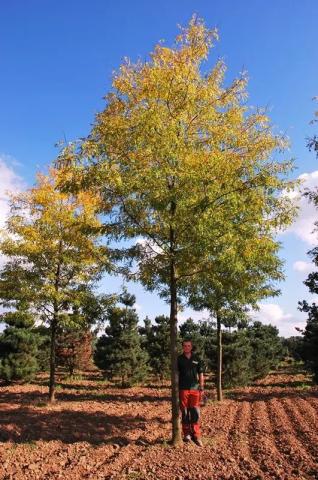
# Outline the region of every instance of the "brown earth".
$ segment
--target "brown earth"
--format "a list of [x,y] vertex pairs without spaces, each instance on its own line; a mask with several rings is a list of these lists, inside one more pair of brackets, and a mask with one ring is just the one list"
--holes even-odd
[[0,386],[0,480],[68,479],[141,480],[225,480],[256,479],[299,480],[318,479],[318,388],[310,385],[307,377],[302,373],[295,374],[285,368],[270,375],[253,386],[226,392],[227,398],[220,404],[213,400],[213,393],[207,404],[202,410],[203,449],[192,443],[174,449],[168,443],[170,436],[170,415],[169,388],[153,386],[124,389],[113,388],[93,376],[70,382],[60,383],[57,392],[57,403],[52,406],[47,405],[47,388],[41,380],[31,385]]

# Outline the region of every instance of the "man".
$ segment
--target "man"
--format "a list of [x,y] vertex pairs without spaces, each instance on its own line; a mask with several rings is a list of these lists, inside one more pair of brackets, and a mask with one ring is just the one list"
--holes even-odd
[[199,358],[192,352],[193,349],[192,340],[184,340],[182,344],[183,353],[178,358],[179,386],[179,392],[180,406],[182,417],[182,426],[184,441],[188,443],[192,439],[198,446],[202,446],[200,427],[199,423],[200,413],[200,408],[199,408],[201,396],[204,389],[204,384],[203,365]]

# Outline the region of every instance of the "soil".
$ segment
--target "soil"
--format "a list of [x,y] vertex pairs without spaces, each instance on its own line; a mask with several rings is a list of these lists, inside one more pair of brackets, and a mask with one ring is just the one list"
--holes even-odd
[[312,386],[305,374],[285,369],[274,372],[252,386],[225,392],[226,398],[221,404],[214,400],[214,392],[209,392],[209,400],[202,410],[202,426],[204,447],[200,448],[191,442],[174,449],[169,443],[171,429],[170,418],[170,392],[168,386],[162,387],[154,385],[126,389],[114,388],[91,373],[80,380],[59,382],[57,393],[57,402],[53,405],[47,405],[47,388],[44,379],[39,379],[31,385],[0,386],[0,480],[52,479],[127,480],[244,480],[297,480],[318,479],[318,386]]

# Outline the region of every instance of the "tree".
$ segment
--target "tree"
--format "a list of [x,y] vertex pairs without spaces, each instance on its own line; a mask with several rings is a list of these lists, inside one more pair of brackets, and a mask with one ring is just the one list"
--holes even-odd
[[242,329],[239,329],[233,332],[223,332],[224,342],[223,348],[224,354],[222,363],[224,367],[222,375],[222,383],[225,388],[229,388],[248,385],[253,377],[251,366],[252,348],[246,333],[246,328]]
[[288,338],[283,338],[282,342],[284,347],[286,351],[287,356],[292,357],[295,361],[299,361],[304,360],[304,346],[303,337],[301,336],[292,336]]
[[71,319],[76,318],[68,325],[60,325],[57,334],[57,363],[68,368],[70,375],[73,375],[75,369],[85,370],[92,367],[93,353],[93,345],[95,336],[107,319],[108,308],[114,304],[116,297],[115,295],[107,295],[103,294],[97,295],[85,285],[81,287],[85,294],[80,304],[73,308],[73,312],[70,316]]
[[96,365],[106,373],[109,378],[119,377],[123,387],[132,385],[141,381],[147,376],[148,370],[147,362],[148,358],[147,354],[141,347],[141,337],[138,332],[138,316],[133,306],[135,302],[135,296],[129,294],[126,290],[119,296],[119,300],[125,307],[113,306],[109,308],[107,320],[108,324],[105,330],[106,335],[101,336],[97,342],[94,358]]
[[[283,279],[282,262],[277,256],[278,244],[269,234],[265,238],[260,234],[259,241],[255,241],[253,251],[246,250],[244,237],[242,241],[242,247],[240,251],[240,255],[233,259],[231,265],[225,265],[221,262],[215,261],[213,271],[208,270],[197,277],[188,288],[188,304],[198,310],[207,309],[216,320],[217,332],[217,399],[221,402],[223,397],[222,390],[223,355],[222,330],[222,325],[229,328],[236,327],[240,329],[248,325],[248,308],[257,308],[257,302],[264,297],[277,295],[279,291],[275,287],[275,281]],[[237,342],[245,342],[244,336],[237,335]],[[233,343],[233,336],[226,335],[229,344]],[[245,375],[247,382],[249,376]],[[244,348],[247,352],[249,347]],[[231,348],[235,350],[236,345]]]
[[[318,159],[318,137],[316,134],[312,136],[314,137],[308,138],[307,139],[307,146],[309,150],[310,151],[314,151]],[[314,124],[318,122],[318,109],[317,111],[315,111],[314,116],[315,118],[309,123]],[[314,100],[318,100],[318,97],[314,97],[313,101]]]
[[200,327],[199,323],[194,322],[193,318],[188,318],[184,323],[180,325],[179,330],[182,341],[189,339],[191,339],[195,351],[200,357],[204,357],[204,345],[205,341],[204,337],[200,334]]
[[[307,324],[303,332],[303,352],[305,363],[308,369],[313,373],[315,382],[318,383],[318,307],[315,302],[310,305],[306,300],[299,302],[299,310],[308,314]],[[304,283],[312,294],[318,294],[318,272],[314,271],[309,274],[308,277]],[[313,203],[316,208],[318,208],[318,188],[312,191],[305,191],[304,196],[308,198]],[[307,144],[310,150],[313,149],[318,156],[318,139],[316,135],[310,139]],[[318,265],[318,245],[308,252],[316,268]],[[315,230],[318,231],[318,220],[315,223]],[[315,112],[315,116],[318,117],[318,112]],[[317,122],[316,118],[313,122]]]
[[272,368],[276,368],[282,359],[283,347],[283,343],[279,336],[279,331],[275,326],[269,325],[264,325],[260,322],[256,321],[247,328],[247,333],[250,344],[252,348],[252,354],[250,362],[250,367],[251,375],[253,380],[265,377],[269,373]]
[[208,30],[200,19],[192,18],[187,28],[182,29],[173,48],[158,44],[148,62],[133,64],[128,61],[121,66],[113,81],[113,89],[106,97],[106,107],[98,116],[90,134],[83,142],[67,147],[60,155],[59,164],[70,168],[64,185],[74,191],[84,185],[99,193],[102,199],[101,209],[108,212],[103,230],[115,240],[143,238],[126,252],[126,256],[132,255],[136,262],[134,274],[149,290],[158,291],[170,303],[171,367],[173,444],[181,442],[179,419],[177,360],[177,322],[178,306],[182,292],[179,286],[208,268],[217,259],[230,266],[234,256],[239,256],[238,239],[244,237],[246,247],[252,251],[255,242],[261,242],[272,230],[288,224],[291,218],[290,198],[276,194],[290,187],[284,176],[291,168],[290,162],[278,162],[271,158],[272,152],[283,147],[285,143],[278,135],[273,134],[268,118],[263,111],[249,112],[245,103],[247,79],[244,75],[227,87],[223,85],[225,64],[219,60],[211,72],[202,72],[201,67],[218,35],[216,31]]
[[42,323],[34,328],[34,332],[39,335],[40,339],[40,343],[36,357],[37,362],[39,366],[39,371],[45,372],[49,372],[50,368],[50,330],[49,326]]
[[32,379],[39,369],[39,366],[36,358],[40,344],[40,336],[35,331],[35,324],[34,319],[26,304],[18,303],[16,311],[2,313],[0,318],[7,326],[2,334],[0,338],[0,377],[9,382],[19,380],[28,381]]
[[[318,385],[318,307],[315,302],[310,305],[306,300],[299,302],[299,309],[308,314],[306,326],[303,332],[303,358],[305,362],[305,365],[310,372],[313,373],[313,379]],[[318,279],[317,272],[312,272],[304,283],[309,287],[311,293],[318,293]]]
[[149,356],[149,364],[153,373],[162,380],[169,377],[170,369],[170,340],[169,317],[163,315],[155,316],[154,323],[151,323],[150,319],[146,318],[144,321],[145,326],[140,328],[139,331],[143,338],[144,338],[143,345]]
[[2,306],[15,310],[21,302],[28,302],[37,319],[46,322],[50,328],[50,365],[49,398],[52,403],[55,398],[56,335],[58,326],[81,322],[83,317],[75,313],[87,294],[87,286],[92,284],[97,280],[102,267],[106,264],[106,248],[97,244],[97,230],[100,226],[97,214],[98,201],[93,194],[82,191],[75,195],[64,193],[58,190],[57,185],[58,172],[52,169],[48,176],[39,175],[36,186],[19,195],[11,196],[11,210],[0,246],[1,252],[9,258],[0,275],[0,297]]
[[93,354],[93,334],[87,329],[63,328],[57,335],[56,350],[57,364],[64,366],[68,369],[69,375],[73,376],[75,369],[85,370],[89,369],[92,365],[91,363]]

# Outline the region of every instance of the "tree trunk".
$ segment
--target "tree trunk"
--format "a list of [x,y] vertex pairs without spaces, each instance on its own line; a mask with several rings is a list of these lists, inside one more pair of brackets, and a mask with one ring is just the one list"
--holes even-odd
[[223,397],[222,392],[222,339],[221,320],[218,313],[216,316],[217,320],[217,399],[218,401],[222,401]]
[[176,279],[174,259],[171,259],[170,264],[170,337],[171,359],[171,387],[172,409],[172,443],[174,446],[179,445],[182,441],[179,414],[179,399],[178,376],[177,360],[178,356],[177,341],[177,284]]
[[56,356],[56,341],[57,319],[57,315],[55,312],[54,315],[53,319],[51,323],[51,334],[50,357],[50,368],[49,391],[49,402],[54,404],[55,400],[55,378]]
[[[56,297],[52,308],[54,309],[53,318],[51,324],[51,338],[50,361],[50,369],[49,392],[49,402],[51,403],[55,402],[55,379],[56,357],[56,335],[58,320],[59,308]],[[55,280],[54,287],[56,294],[58,294],[60,285],[61,262],[60,260],[62,252],[62,239],[59,242],[59,257],[55,276]]]

